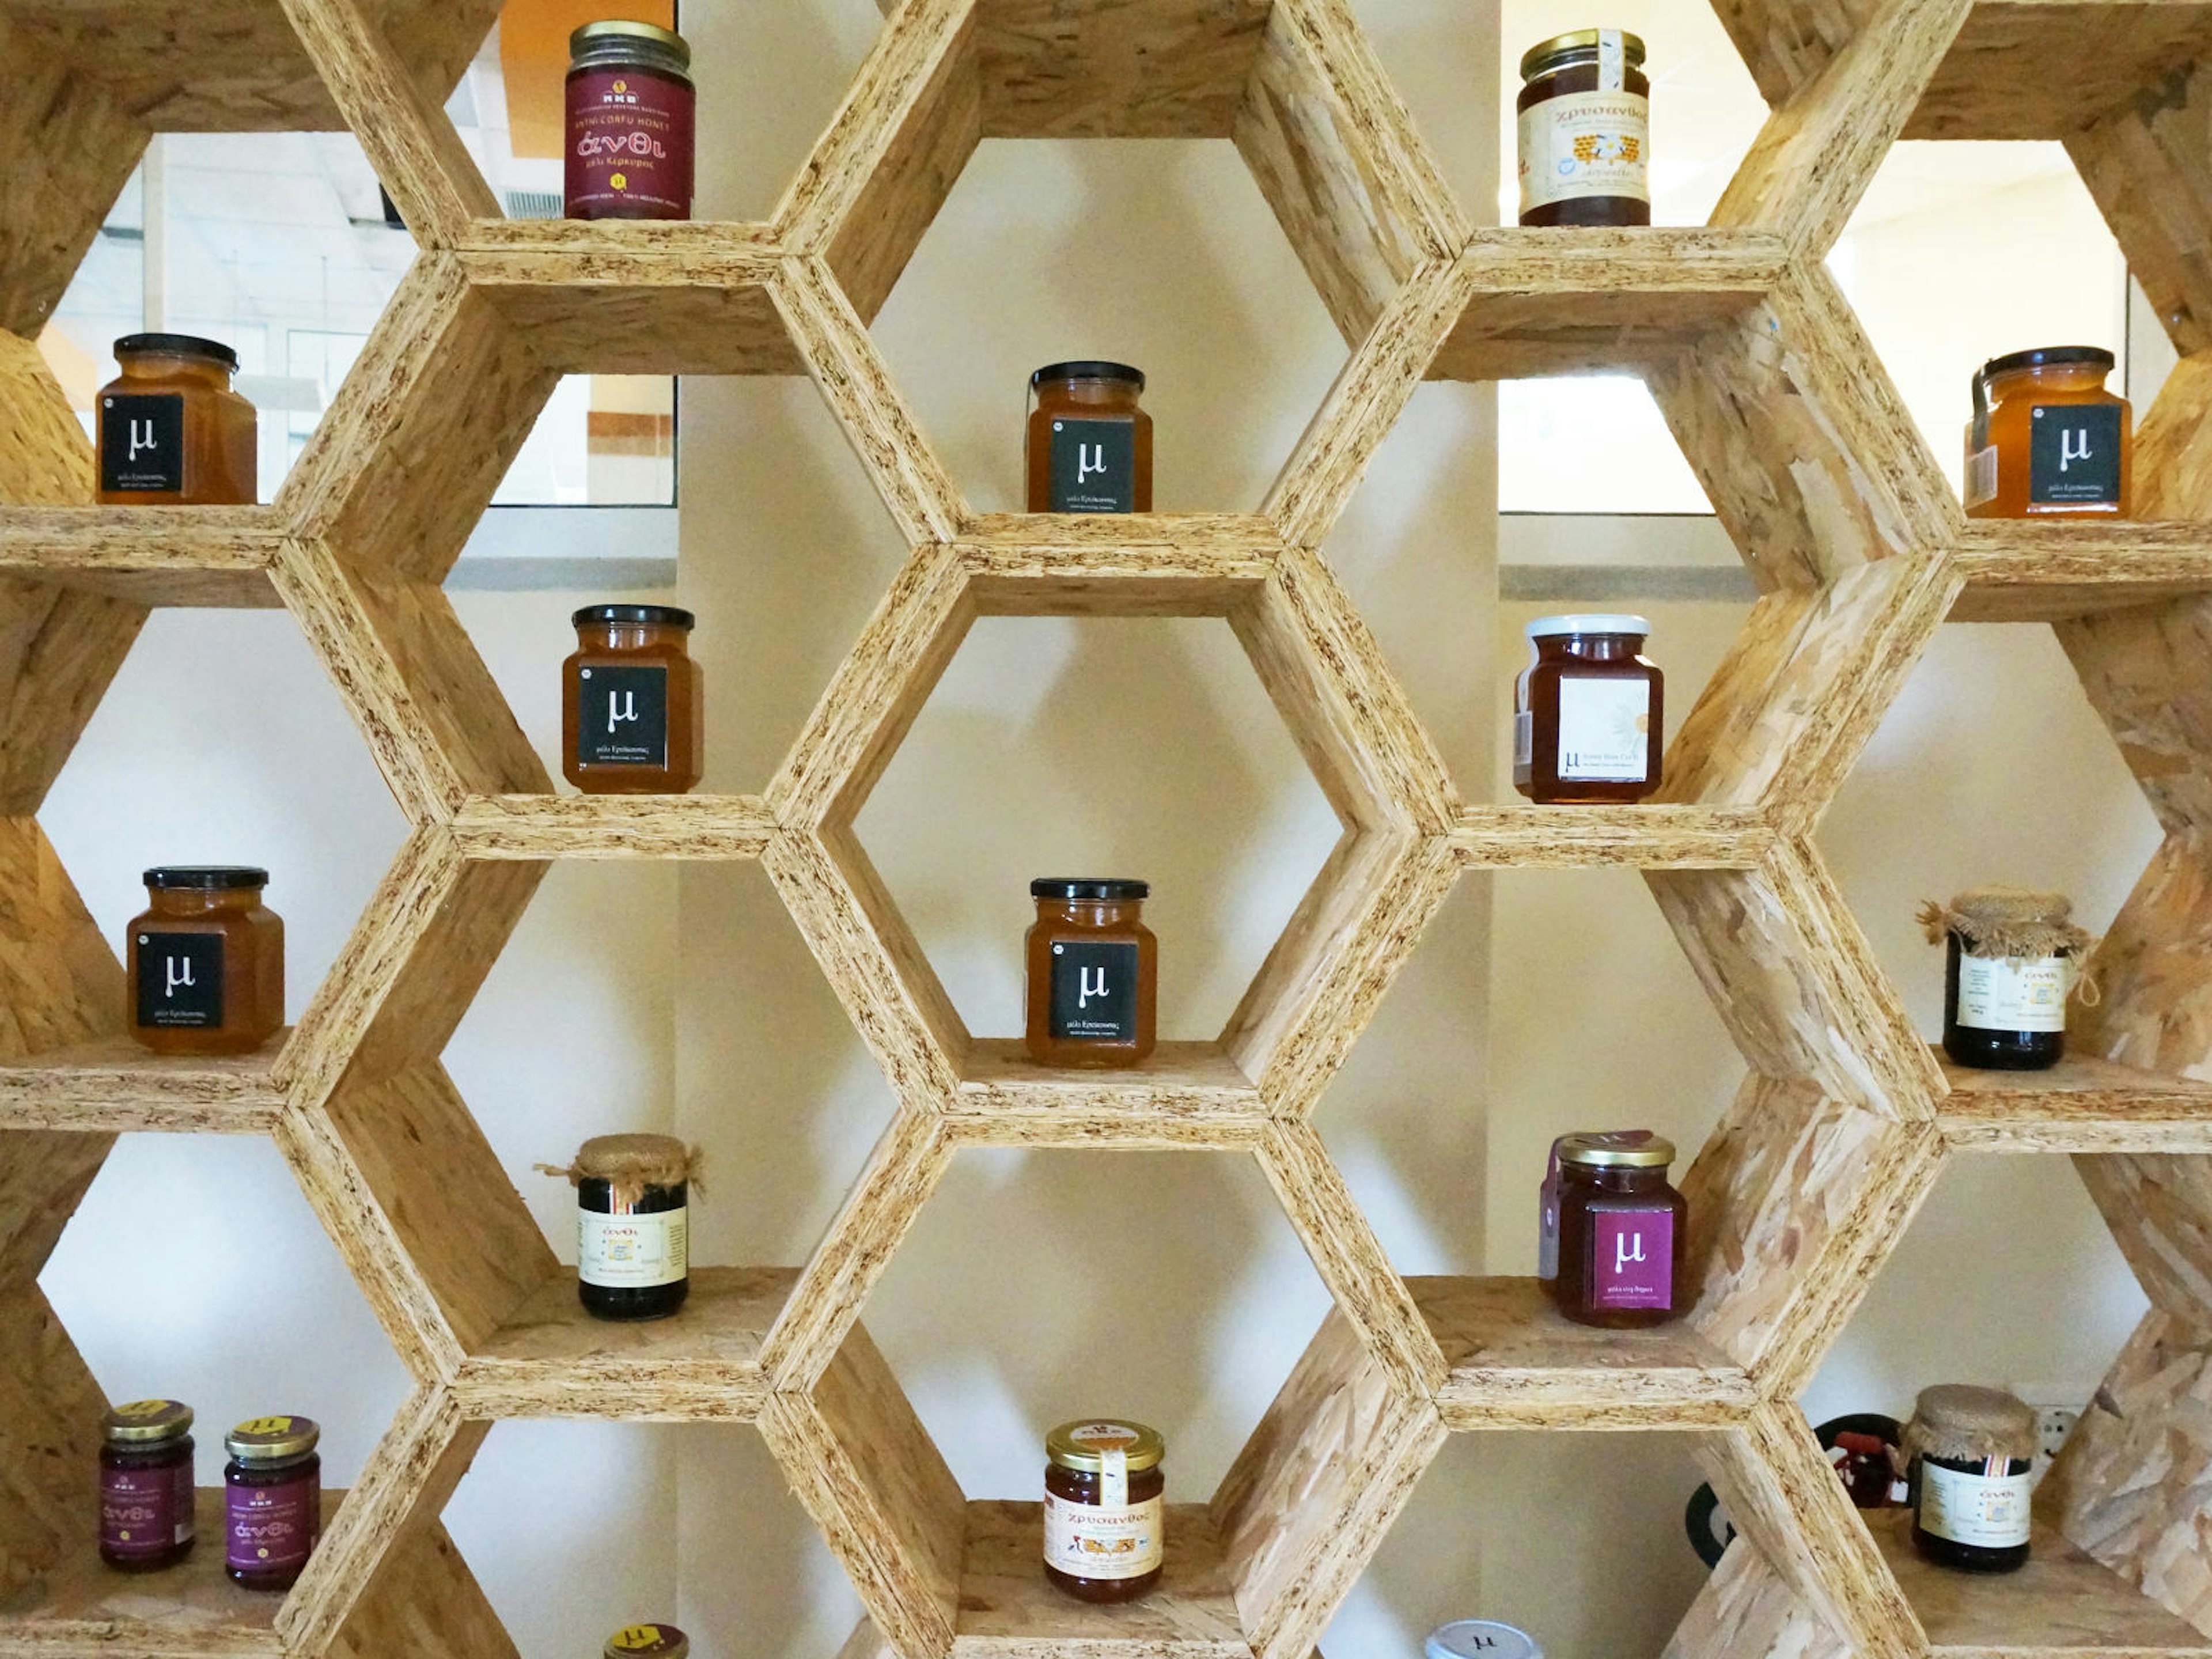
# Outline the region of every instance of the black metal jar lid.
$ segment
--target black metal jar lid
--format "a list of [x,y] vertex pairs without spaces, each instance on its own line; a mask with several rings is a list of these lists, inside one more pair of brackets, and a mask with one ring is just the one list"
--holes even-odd
[[1130,384],[1141,392],[1146,384],[1143,372],[1128,365],[1107,360],[1073,360],[1049,364],[1035,371],[1030,380],[1032,390],[1047,382],[1089,380],[1113,381]]
[[2050,367],[2090,366],[2109,373],[2116,365],[2116,357],[2111,350],[2095,346],[2069,345],[2025,349],[1988,360],[1982,371],[1984,377],[1993,377],[2021,370]]
[[653,23],[634,20],[603,20],[582,25],[570,33],[571,69],[598,65],[617,66],[632,64],[664,70],[687,78],[691,50],[679,33]]
[[1033,897],[1111,902],[1121,902],[1142,900],[1149,896],[1149,883],[1131,878],[1051,878],[1032,880],[1030,890]]
[[238,890],[265,887],[269,880],[269,871],[258,866],[159,866],[145,870],[143,879],[145,886],[154,890]]
[[696,617],[693,612],[678,607],[646,605],[605,604],[584,607],[572,613],[572,626],[579,627],[609,624],[672,627],[689,631],[696,626]]
[[191,357],[212,362],[234,373],[240,362],[235,349],[224,343],[200,337],[166,332],[143,332],[121,337],[114,342],[113,350],[117,357],[143,355]]

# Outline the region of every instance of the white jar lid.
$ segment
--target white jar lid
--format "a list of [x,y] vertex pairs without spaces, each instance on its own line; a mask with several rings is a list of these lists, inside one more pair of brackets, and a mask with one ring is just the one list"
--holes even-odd
[[1486,1620],[1467,1620],[1449,1622],[1430,1634],[1425,1644],[1425,1659],[1543,1659],[1543,1651],[1534,1639],[1516,1626]]
[[1527,624],[1524,633],[1528,639],[1581,635],[1649,635],[1651,630],[1647,618],[1632,614],[1591,613],[1559,615],[1540,617]]

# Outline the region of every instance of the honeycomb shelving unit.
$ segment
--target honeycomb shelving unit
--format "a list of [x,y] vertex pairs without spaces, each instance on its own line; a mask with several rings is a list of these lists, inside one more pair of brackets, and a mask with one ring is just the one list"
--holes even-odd
[[[512,1656],[514,1647],[437,1519],[492,1421],[549,1416],[756,1423],[868,1608],[842,1658],[1304,1659],[1448,1433],[1500,1428],[1686,1431],[1744,1532],[1668,1650],[1680,1659],[2212,1654],[2212,530],[2211,5],[2095,0],[1729,0],[1719,7],[1773,112],[1708,227],[1620,233],[1479,228],[1453,198],[1342,0],[885,0],[883,33],[814,152],[767,223],[507,223],[440,109],[495,0],[0,0],[0,1654]],[[852,831],[860,805],[975,617],[1218,617],[1234,631],[1343,823],[1342,839],[1217,1041],[1169,1047],[1133,1074],[1071,1079],[966,1030]],[[890,592],[760,794],[627,799],[556,794],[440,588],[558,375],[574,371],[810,375],[912,548]],[[438,1055],[553,860],[758,859],[897,1096],[898,1113],[809,1261],[704,1269],[680,1318],[636,1330],[590,1322]],[[1165,1588],[1133,1608],[1088,1609],[1047,1593],[1030,1565],[1033,1512],[963,1495],[856,1317],[862,1297],[959,1146],[1249,1150],[1313,1256],[1336,1305],[1210,1502],[1178,1508]],[[1350,360],[1259,513],[1077,520],[970,513],[884,368],[866,329],[981,137],[1213,137],[1237,144],[1351,348]],[[1469,869],[1638,867],[1744,1055],[1750,1076],[1688,1174],[1700,1295],[1685,1325],[1609,1336],[1565,1325],[1524,1279],[1401,1278],[1310,1126],[1319,1096],[1457,878]],[[1625,810],[1475,806],[1462,799],[1317,549],[1416,384],[1604,368],[1645,377],[1760,589],[1741,638],[1678,732],[1663,799]],[[35,1281],[118,1132],[266,1133],[285,1154],[416,1386],[288,1597],[234,1594],[207,1564],[118,1589],[92,1557],[88,1468],[103,1398]],[[242,1062],[157,1061],[121,1036],[121,972],[36,824],[41,800],[153,605],[284,606],[337,684],[412,828],[337,965],[279,1046]],[[2095,964],[2106,992],[2062,1068],[2024,1079],[1951,1073],[1922,1043],[1826,873],[1811,833],[1877,720],[1946,617],[2052,623],[2167,832]],[[353,129],[421,245],[414,267],[273,507],[198,511],[93,507],[89,450],[33,341],[152,130]],[[2063,138],[2183,355],[2140,429],[2141,523],[2100,528],[1966,523],[1820,259],[1898,137]],[[1948,1157],[1982,1151],[2071,1152],[2153,1303],[2050,1482],[2035,1565],[1999,1584],[1929,1573],[1847,1504],[1795,1400]]]

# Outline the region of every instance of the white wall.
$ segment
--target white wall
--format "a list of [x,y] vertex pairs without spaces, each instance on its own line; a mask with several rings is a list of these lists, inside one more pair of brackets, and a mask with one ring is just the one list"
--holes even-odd
[[[1158,883],[1167,1028],[1195,1034],[1219,1020],[1321,855],[1332,826],[1223,626],[1045,620],[979,629],[868,809],[862,834],[971,1024],[1010,1033],[1027,876],[1059,864],[1107,862]],[[572,1223],[565,1188],[527,1171],[603,1128],[670,1128],[706,1145],[711,1175],[696,1248],[705,1262],[802,1261],[890,1114],[890,1096],[757,867],[576,863],[555,871],[447,1056],[501,1158],[564,1254]],[[886,1273],[865,1316],[971,1496],[1032,1493],[1042,1427],[1075,1412],[1135,1410],[1168,1430],[1176,1492],[1205,1495],[1322,1315],[1325,1297],[1255,1168],[1228,1155],[964,1154]],[[1152,373],[1163,507],[1253,506],[1343,357],[1341,345],[1226,146],[994,146],[979,155],[877,326],[877,337],[944,456],[980,507],[1014,502],[1022,379],[1038,361],[1079,352],[1127,356]],[[1405,1272],[1526,1272],[1533,1189],[1548,1137],[1597,1121],[1650,1123],[1694,1146],[1730,1094],[1741,1067],[1633,875],[1536,873],[1463,881],[1327,1096],[1322,1131]],[[47,825],[111,937],[141,904],[137,870],[157,859],[256,859],[276,870],[270,898],[289,922],[295,1012],[397,846],[403,827],[337,702],[283,616],[164,615],[148,629],[49,804]],[[516,1423],[496,1430],[447,1518],[530,1659],[585,1653],[615,1624],[674,1613],[708,1659],[824,1659],[859,1604],[750,1429]],[[327,1424],[331,1479],[350,1480],[405,1382],[272,1152],[263,1144],[134,1137],[118,1150],[44,1279],[107,1389],[192,1398],[213,1426],[263,1409],[304,1409]],[[2151,844],[2148,818],[2045,629],[1953,629],[1916,676],[1820,836],[1871,939],[1932,1032],[1936,958],[1911,931],[1913,902],[1984,878],[2052,881],[2101,926]],[[1328,1638],[1331,1659],[1395,1659],[1442,1618],[1477,1613],[1524,1621],[1563,1659],[1655,1653],[1698,1581],[1677,1521],[1696,1471],[1672,1437],[1462,1437],[1445,1450]],[[811,386],[690,380],[684,386],[683,582],[709,682],[708,788],[748,791],[766,781],[903,550]],[[1966,1164],[1946,1181],[1808,1397],[1808,1409],[1905,1408],[1921,1381],[1964,1376],[2085,1392],[2140,1301],[2061,1161]],[[1424,386],[1327,548],[1469,797],[1505,799],[1496,752],[1526,607],[1485,611],[1495,571],[1492,400],[1479,388]],[[699,58],[751,66],[710,108],[704,207],[763,211],[875,27],[866,0],[691,10]],[[1496,181],[1493,49],[1458,0],[1366,0],[1358,9],[1464,199],[1480,212]],[[566,612],[590,594],[466,594],[461,613],[527,730],[553,756]],[[1730,637],[1732,607],[1668,605],[1652,612],[1677,720]],[[1128,1243],[1103,1269],[1067,1233],[1104,1214]]]

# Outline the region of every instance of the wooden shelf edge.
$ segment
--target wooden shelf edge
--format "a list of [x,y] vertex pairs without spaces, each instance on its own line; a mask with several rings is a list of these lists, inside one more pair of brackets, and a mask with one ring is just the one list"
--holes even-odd
[[2051,1068],[2024,1073],[1958,1066],[1931,1044],[1949,1091],[1937,1103],[1937,1123],[1948,1145],[1968,1150],[2070,1152],[2212,1151],[2212,1083],[2159,1074],[2093,1056],[2070,1054]]
[[287,1107],[287,1094],[275,1079],[274,1070],[291,1036],[289,1028],[252,1055],[204,1059],[156,1056],[123,1036],[0,1064],[0,1128],[198,1133],[264,1133],[273,1129]]
[[471,797],[462,804],[452,824],[462,855],[471,860],[531,860],[559,858],[745,860],[760,858],[780,830],[764,799],[751,795],[509,795]]
[[1458,259],[1476,293],[1578,295],[1595,291],[1662,294],[1704,293],[1753,300],[1781,282],[1793,258],[1787,238],[1770,231],[1699,226],[1618,227],[1602,229],[1510,226],[1478,228],[1469,238]]
[[1265,1133],[1271,1115],[1258,1087],[1217,1042],[1163,1042],[1141,1066],[1120,1070],[1075,1071],[1043,1067],[1029,1060],[1019,1038],[972,1039],[963,1058],[956,1091],[941,1107],[949,1128],[969,1143],[1082,1146],[1097,1143],[1252,1146]]
[[1778,831],[1756,810],[1660,804],[1623,806],[1495,805],[1466,807],[1448,835],[1455,860],[1469,868],[1566,868],[1626,866],[1654,869],[1758,869],[1780,839]]
[[453,243],[454,251],[465,256],[525,254],[599,258],[626,257],[637,259],[708,257],[776,258],[787,253],[774,224],[763,222],[699,220],[679,221],[538,219],[478,219],[471,220]]
[[1960,533],[1952,563],[1966,581],[1948,614],[1953,622],[2053,622],[2212,591],[2212,524],[2169,520],[2096,523],[1969,520]]

